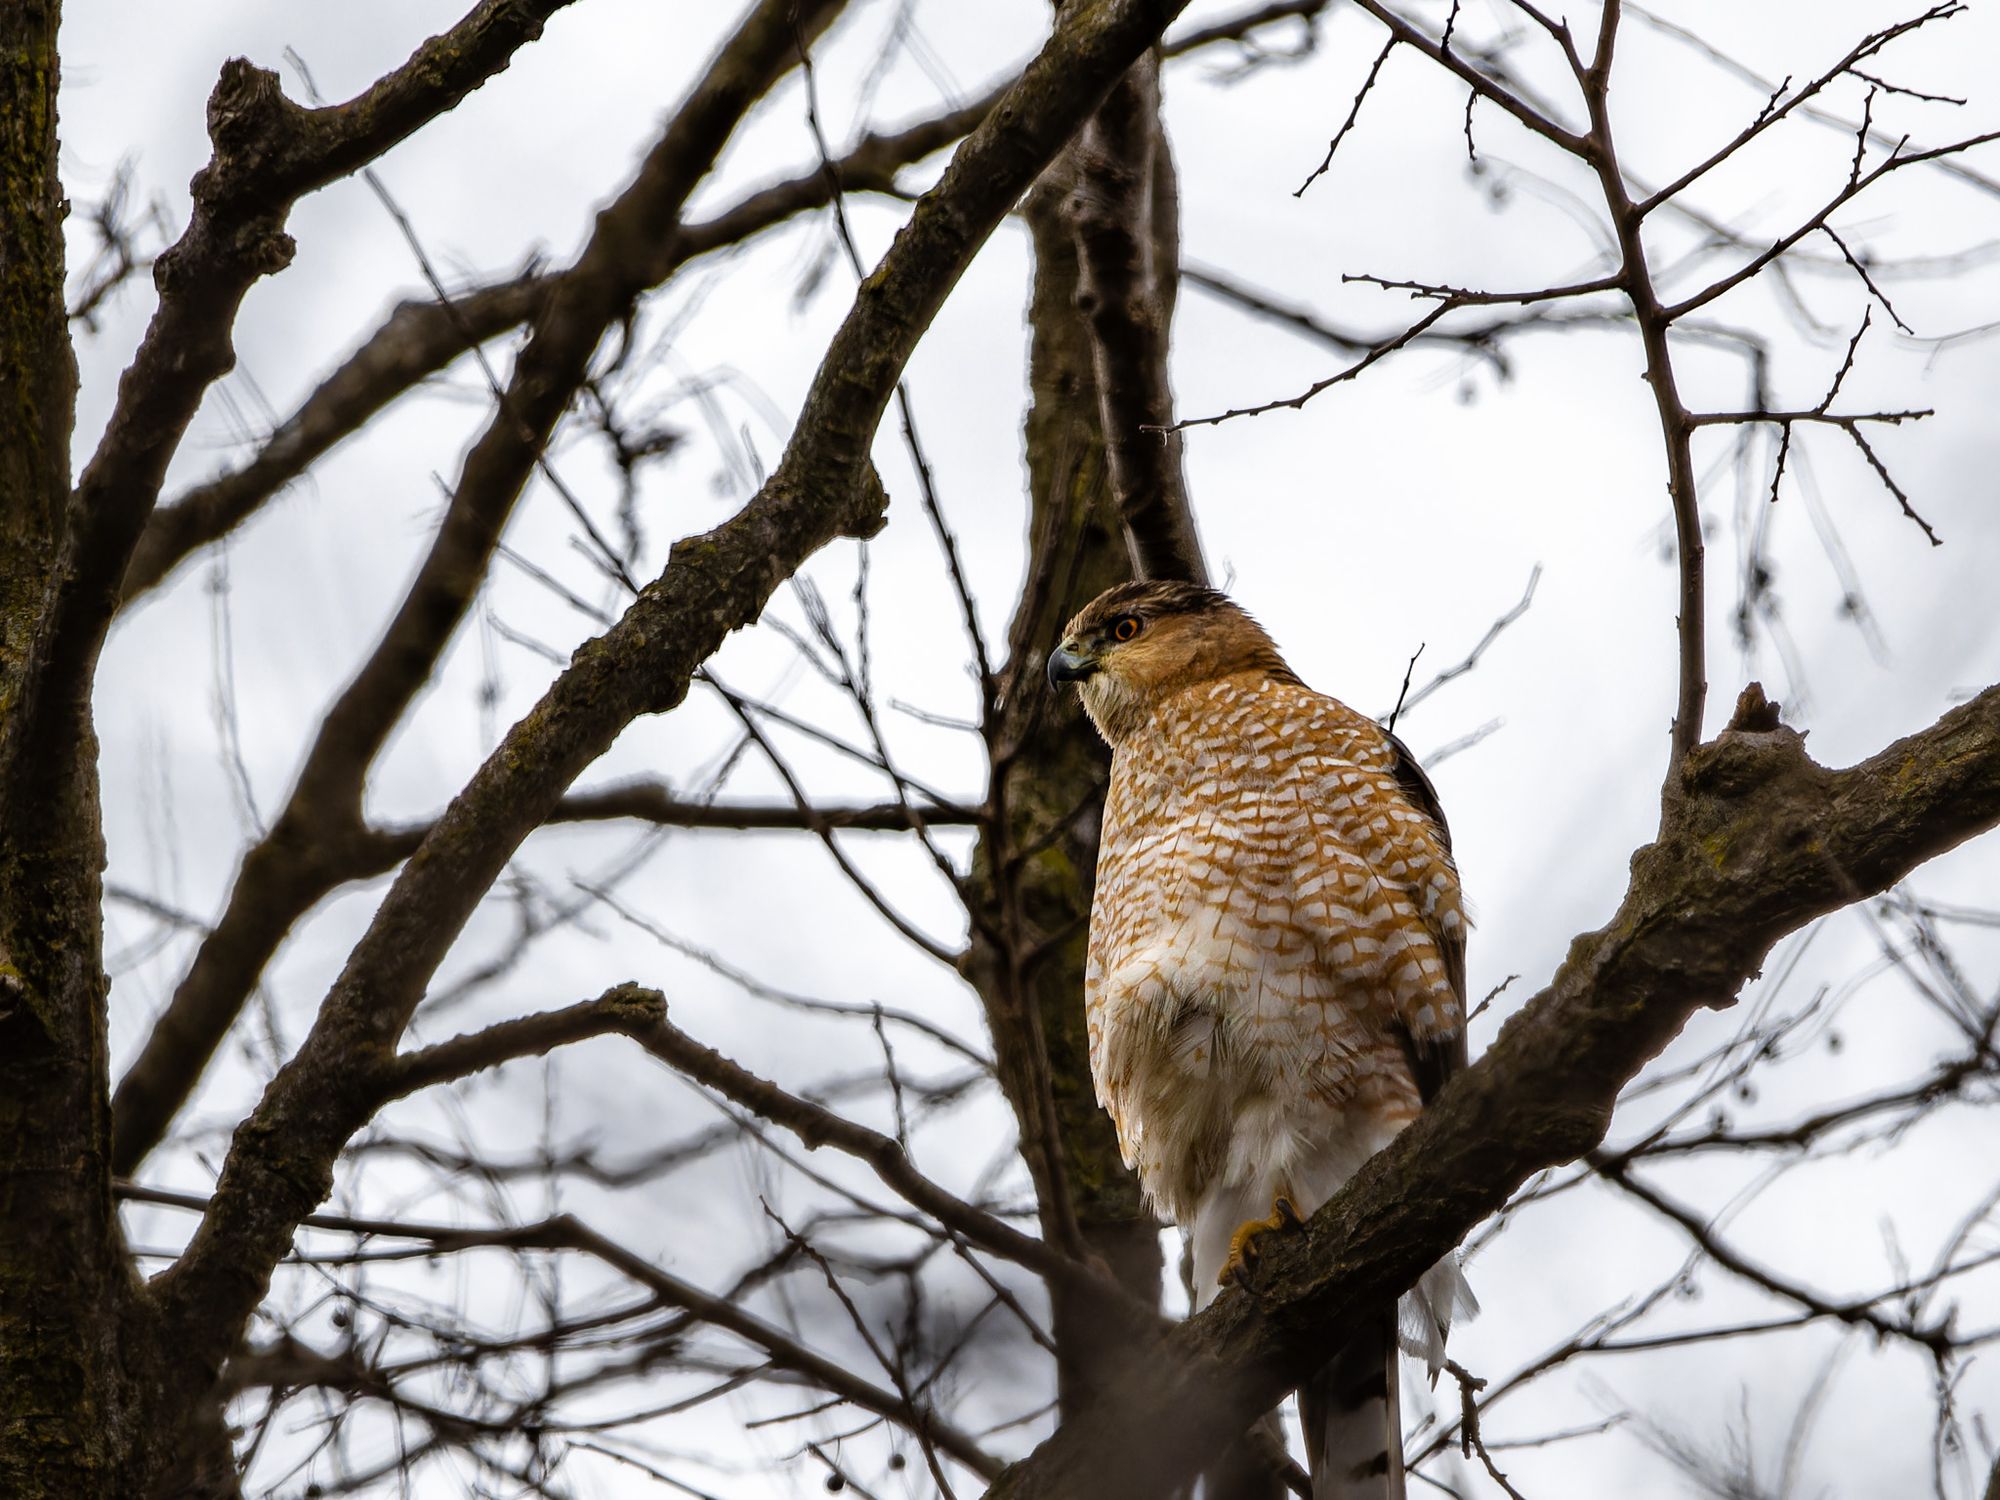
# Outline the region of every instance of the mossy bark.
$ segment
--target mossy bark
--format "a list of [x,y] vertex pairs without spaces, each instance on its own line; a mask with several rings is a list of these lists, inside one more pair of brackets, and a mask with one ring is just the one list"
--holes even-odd
[[0,10],[0,1493],[23,1499],[122,1493],[122,1455],[132,1426],[133,1379],[120,1357],[137,1300],[118,1236],[109,1187],[105,999],[99,907],[103,849],[87,703],[76,708],[84,728],[78,756],[43,764],[22,753],[19,714],[41,612],[50,584],[70,485],[68,458],[76,383],[64,305],[63,190],[58,174],[56,117],[58,5],[55,0],[15,0]]
[[[1152,513],[1170,518],[1135,532],[1123,510],[1124,489],[1107,429],[1136,430],[1165,398],[1164,354],[1178,282],[1178,197],[1172,160],[1159,126],[1155,66],[1142,59],[1021,203],[1035,253],[1030,307],[1030,403],[1024,433],[1029,482],[1028,561],[990,727],[990,823],[977,849],[968,896],[975,920],[963,968],[987,1005],[1001,1084],[1015,1111],[1046,1237],[1101,1258],[1138,1300],[1157,1306],[1163,1269],[1159,1232],[1094,1092],[1083,1003],[1083,976],[1109,753],[1075,702],[1046,688],[1041,665],[1072,612],[1143,565],[1150,574],[1200,579],[1204,571],[1174,454],[1170,483],[1154,485]],[[1067,1421],[1117,1382],[1134,1349],[1129,1328],[1090,1299],[1055,1289],[1053,1311],[1061,1411]],[[1106,330],[1102,286],[1107,242],[1124,275],[1123,321]],[[1151,331],[1150,341],[1126,342],[1121,332],[1134,315]],[[1079,222],[1078,203],[1106,199],[1087,227]],[[1106,197],[1107,176],[1122,189]]]

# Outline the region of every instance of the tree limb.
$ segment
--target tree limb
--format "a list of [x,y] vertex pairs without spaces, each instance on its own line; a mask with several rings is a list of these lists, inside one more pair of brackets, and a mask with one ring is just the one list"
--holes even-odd
[[1817,766],[1752,685],[1728,730],[1684,759],[1667,781],[1659,837],[1633,857],[1631,885],[1609,926],[1578,938],[1549,986],[1506,1024],[1494,1045],[1295,1236],[1273,1246],[1256,1292],[1230,1292],[1167,1338],[1137,1379],[1005,1473],[989,1497],[1133,1497],[1165,1494],[1305,1375],[1373,1310],[1395,1297],[1537,1170],[1576,1158],[1600,1142],[1620,1090],[1701,1008],[1727,1006],[1784,934],[1896,882],[1919,864],[2000,822],[2000,687],[1992,687],[1924,729],[1846,771]]
[[1179,12],[1182,0],[1101,0],[1065,12],[1047,46],[958,152],[940,183],[921,200],[880,266],[862,284],[816,375],[792,439],[774,474],[735,518],[675,545],[668,566],[607,633],[579,649],[571,665],[472,779],[398,877],[323,1004],[312,1033],[234,1137],[210,1208],[181,1259],[151,1285],[175,1371],[169,1382],[191,1409],[205,1398],[260,1300],[299,1220],[328,1193],[338,1150],[367,1117],[366,1080],[370,1065],[394,1046],[444,953],[525,835],[543,821],[568,786],[638,714],[663,712],[683,701],[694,673],[728,633],[755,618],[779,583],[832,538],[879,528],[884,499],[868,459],[875,428],[912,349],[977,250],[1112,83]]
[[474,343],[495,337],[529,318],[548,292],[548,275],[532,272],[455,296],[448,305],[431,300],[405,301],[311,393],[245,464],[193,488],[152,512],[131,557],[122,585],[121,609],[152,589],[193,552],[233,531],[320,457],[425,378],[442,371]]
[[[126,569],[120,608],[151,590],[188,556],[242,524],[331,447],[360,429],[368,418],[467,351],[468,343],[497,337],[528,319],[562,273],[530,273],[466,291],[444,305],[430,299],[405,301],[279,428],[248,462],[154,510]],[[827,170],[818,165],[748,194],[712,217],[683,226],[674,243],[675,265],[743,243],[797,216],[827,206],[835,179],[843,192],[897,193],[900,171],[955,143],[980,123],[1005,91],[995,87],[963,105],[901,129],[869,133]],[[1167,58],[1183,57],[1285,19],[1313,20],[1329,0],[1287,0],[1236,16],[1176,40],[1161,49]]]
[[[268,837],[250,851],[230,899],[214,933],[205,941],[115,1094],[113,1171],[130,1174],[158,1142],[201,1076],[284,935],[312,904],[383,856],[361,825],[362,792],[369,766],[421,691],[480,587],[502,533],[547,441],[580,386],[596,345],[668,266],[682,208],[750,108],[790,66],[797,0],[761,0],[724,45],[648,152],[631,186],[599,214],[590,241],[570,272],[554,282],[488,427],[467,455],[443,522],[382,639],[323,719],[292,794]],[[815,0],[795,21],[813,30],[827,25],[845,0]]]
[[155,504],[166,468],[207,388],[234,364],[232,331],[237,309],[252,283],[289,265],[295,246],[283,226],[296,199],[356,171],[454,105],[508,65],[517,49],[539,37],[544,20],[570,0],[481,0],[455,28],[424,43],[407,63],[346,104],[306,110],[285,99],[275,74],[239,59],[226,63],[207,107],[214,157],[193,180],[191,222],[180,240],[154,262],[160,303],[130,367],[121,378],[118,399],[104,435],[69,501],[57,564],[35,633],[33,662],[16,715],[5,772],[10,800],[35,795],[15,778],[70,759],[97,654],[117,601],[130,555]]
[[382,1102],[440,1083],[457,1079],[523,1056],[542,1055],[556,1048],[593,1037],[611,1034],[633,1035],[665,1020],[666,1004],[659,992],[628,983],[613,987],[598,998],[505,1021],[394,1058],[381,1074]]

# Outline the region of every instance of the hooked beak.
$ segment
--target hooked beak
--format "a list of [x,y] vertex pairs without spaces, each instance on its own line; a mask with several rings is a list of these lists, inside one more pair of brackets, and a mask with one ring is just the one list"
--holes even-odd
[[1059,689],[1064,683],[1084,680],[1098,670],[1098,663],[1089,657],[1073,650],[1066,642],[1052,652],[1047,661],[1047,678],[1052,689]]

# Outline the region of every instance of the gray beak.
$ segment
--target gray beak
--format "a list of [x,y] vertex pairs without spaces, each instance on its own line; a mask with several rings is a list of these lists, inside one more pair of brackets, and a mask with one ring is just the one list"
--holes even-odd
[[1088,657],[1072,650],[1066,642],[1050,654],[1047,661],[1047,678],[1052,689],[1059,689],[1064,683],[1083,680],[1097,671],[1097,663]]

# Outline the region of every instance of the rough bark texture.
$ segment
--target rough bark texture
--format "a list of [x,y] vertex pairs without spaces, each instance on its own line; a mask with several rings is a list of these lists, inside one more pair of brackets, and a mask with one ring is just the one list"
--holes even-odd
[[1078,304],[1089,323],[1092,361],[1113,493],[1135,569],[1143,577],[1208,582],[1187,493],[1168,370],[1170,324],[1178,283],[1178,188],[1160,117],[1161,95],[1157,54],[1150,54],[1129,70],[1068,153],[1074,167],[1062,206],[1078,248]]
[[1494,1045],[1297,1234],[1272,1245],[1255,1291],[1233,1291],[1164,1340],[1137,1378],[1014,1467],[988,1492],[991,1497],[1135,1497],[1164,1495],[1304,1376],[1364,1318],[1406,1287],[1537,1170],[1574,1159],[1601,1141],[1619,1092],[1699,1008],[1728,1006],[1779,939],[1817,917],[1883,890],[1929,858],[2000,822],[2000,686],[1859,765],[1839,772],[1815,764],[1752,687],[1724,735],[1691,753],[1667,783],[1659,837],[1633,856],[1631,885],[1608,926],[1578,938],[1550,985],[1505,1026]]
[[[109,1135],[100,909],[103,850],[87,701],[78,703],[78,751],[67,763],[31,768],[40,796],[11,800],[0,847],[0,1494],[23,1497],[91,1495],[115,1490],[119,1449],[132,1423],[130,1388],[117,1355],[135,1301],[113,1214],[105,1156]],[[36,620],[60,539],[76,381],[64,309],[64,195],[57,167],[57,3],[25,0],[0,14],[0,338],[0,753],[0,763],[21,771],[19,710],[31,665]]]

